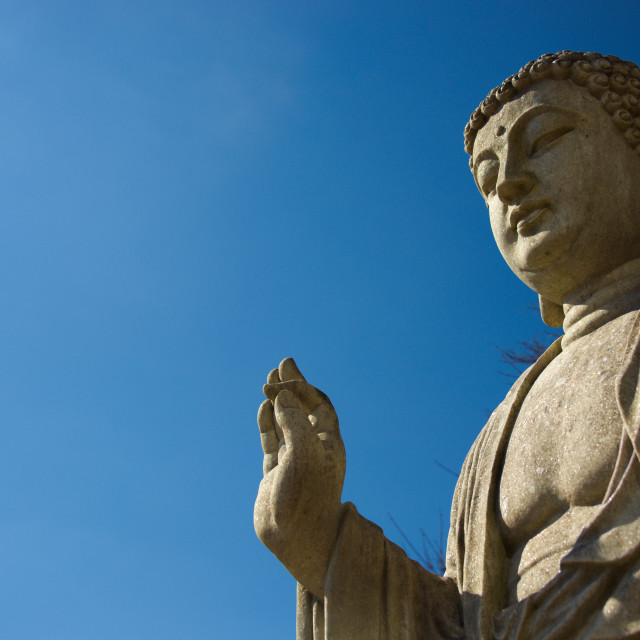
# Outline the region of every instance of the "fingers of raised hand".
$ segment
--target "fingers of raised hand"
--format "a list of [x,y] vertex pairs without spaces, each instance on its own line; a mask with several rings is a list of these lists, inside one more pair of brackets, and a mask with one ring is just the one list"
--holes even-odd
[[304,377],[297,366],[293,358],[289,358],[283,359],[278,368],[273,370],[268,374],[267,381],[268,384],[278,383],[282,381],[297,380],[305,381]]
[[285,382],[264,385],[264,392],[267,397],[274,402],[279,393],[285,390],[292,392],[297,398],[306,412],[316,433],[338,431],[339,425],[337,416],[335,410],[328,397],[323,393],[314,387],[305,382],[297,380],[293,380]]
[[326,403],[331,404],[327,396],[313,386],[302,380],[290,380],[280,382],[268,383],[263,386],[263,393],[273,402],[278,394],[283,390],[286,389],[292,392],[309,412],[311,412],[322,403]]
[[273,405],[270,400],[265,400],[261,405],[258,412],[258,423],[264,455],[263,466],[264,476],[277,465],[280,442],[276,429],[276,422],[274,418],[274,414]]
[[304,377],[297,366],[293,358],[284,358],[280,364],[278,370],[280,381],[298,380],[305,381]]
[[274,403],[275,424],[281,428],[288,446],[294,447],[299,443],[309,440],[316,432],[309,420],[307,413],[303,407],[295,394],[288,389],[282,389],[276,396]]

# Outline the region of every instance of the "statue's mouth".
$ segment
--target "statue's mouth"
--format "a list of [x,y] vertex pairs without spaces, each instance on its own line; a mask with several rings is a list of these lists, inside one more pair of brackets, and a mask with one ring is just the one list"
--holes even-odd
[[532,232],[540,219],[549,209],[550,204],[548,200],[526,201],[513,209],[509,217],[509,222],[511,229],[521,235],[527,235]]

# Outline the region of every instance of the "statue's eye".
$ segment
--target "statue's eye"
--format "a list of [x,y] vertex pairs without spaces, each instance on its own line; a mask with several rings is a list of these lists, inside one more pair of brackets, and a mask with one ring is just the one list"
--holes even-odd
[[536,155],[540,155],[551,148],[552,146],[564,136],[573,130],[573,127],[568,125],[564,125],[558,127],[539,136],[533,140],[528,151],[528,155],[531,157]]
[[498,171],[493,171],[485,177],[481,183],[481,187],[482,193],[486,196],[490,195],[494,191],[496,187]]
[[495,190],[496,186],[499,169],[499,163],[494,159],[482,161],[477,172],[477,183],[481,192],[485,198],[488,196]]

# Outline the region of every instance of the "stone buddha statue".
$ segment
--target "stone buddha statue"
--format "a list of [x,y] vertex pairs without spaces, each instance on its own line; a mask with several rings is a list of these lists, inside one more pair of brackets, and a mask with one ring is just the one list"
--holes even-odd
[[609,640],[640,637],[640,257],[640,70],[635,64],[599,54],[564,51],[533,60],[491,92],[473,114],[464,135],[472,173],[489,211],[490,224],[499,250],[514,273],[539,295],[542,318],[552,326],[563,326],[564,333],[516,383],[480,433],[464,463],[454,495],[444,578],[428,572],[382,535],[382,530],[359,515],[353,504],[340,502],[346,459],[335,413],[327,396],[306,382],[293,360],[287,358],[268,377],[258,418],[264,453],[264,472],[253,516],[258,536],[298,581],[297,640],[426,640],[464,638],[483,640]]

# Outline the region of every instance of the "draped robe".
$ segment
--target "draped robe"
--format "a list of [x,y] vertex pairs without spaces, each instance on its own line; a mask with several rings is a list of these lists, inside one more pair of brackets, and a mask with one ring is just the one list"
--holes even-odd
[[339,534],[329,566],[323,599],[318,599],[299,584],[297,600],[297,640],[493,640],[615,640],[619,638],[640,638],[640,393],[640,311],[632,314],[627,345],[615,386],[616,402],[623,427],[617,460],[603,502],[560,565],[560,572],[535,594],[507,607],[506,580],[508,561],[496,519],[497,493],[504,454],[520,407],[538,376],[563,349],[558,339],[516,383],[484,427],[467,456],[454,495],[447,552],[447,568],[444,578],[431,574],[384,537],[382,530],[359,515],[352,503],[346,504]]

